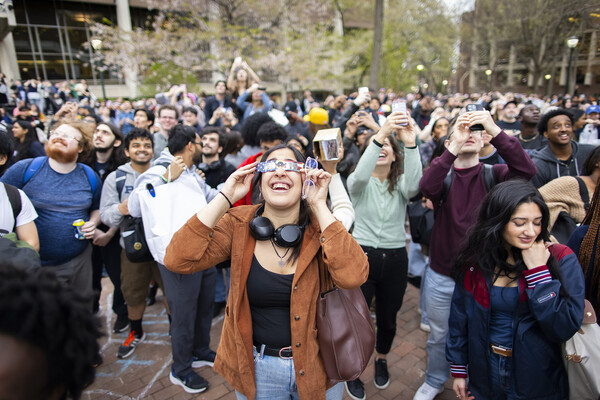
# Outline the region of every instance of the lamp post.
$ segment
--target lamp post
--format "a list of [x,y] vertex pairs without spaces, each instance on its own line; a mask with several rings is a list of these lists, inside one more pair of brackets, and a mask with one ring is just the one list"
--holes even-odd
[[[104,101],[106,101],[106,97],[104,80],[103,71],[100,67],[100,62],[98,59],[98,65],[97,70],[99,70],[101,83],[102,93]],[[98,39],[92,39],[91,42],[92,48],[94,49],[94,53],[96,53],[100,51],[102,47],[102,40]]]
[[572,58],[574,50],[577,47],[579,40],[576,36],[572,36],[567,39],[567,45],[570,50],[569,54],[569,58],[567,72],[566,90],[566,94],[570,94],[571,92],[571,78]]
[[422,72],[424,68],[425,67],[421,64],[420,64],[416,66],[416,67],[418,71],[418,80],[419,92],[421,91],[422,81]]
[[487,86],[488,92],[491,91],[491,79],[492,71],[491,69],[487,69],[485,72],[485,74],[487,77]]
[[546,96],[548,96],[549,97],[551,93],[550,78],[551,80],[552,76],[551,74],[546,74],[544,77],[547,82],[546,84],[547,86],[546,92]]
[[447,90],[448,80],[444,79],[442,82],[443,88],[443,90],[446,94],[447,92]]

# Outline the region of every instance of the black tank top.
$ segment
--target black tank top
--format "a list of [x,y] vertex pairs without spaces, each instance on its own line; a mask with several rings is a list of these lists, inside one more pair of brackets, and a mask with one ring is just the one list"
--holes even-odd
[[290,311],[290,299],[294,274],[284,275],[271,272],[263,268],[254,255],[247,281],[247,291],[251,312],[254,343],[261,344],[276,348],[290,346],[291,342]]

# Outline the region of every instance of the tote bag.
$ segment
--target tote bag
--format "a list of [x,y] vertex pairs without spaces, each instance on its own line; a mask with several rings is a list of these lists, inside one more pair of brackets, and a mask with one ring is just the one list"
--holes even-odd
[[156,261],[163,264],[166,249],[174,234],[195,214],[207,204],[204,193],[194,178],[181,176],[177,180],[154,188],[155,196],[151,195],[150,191],[145,186],[138,189],[144,191],[139,195],[146,240],[151,253]]

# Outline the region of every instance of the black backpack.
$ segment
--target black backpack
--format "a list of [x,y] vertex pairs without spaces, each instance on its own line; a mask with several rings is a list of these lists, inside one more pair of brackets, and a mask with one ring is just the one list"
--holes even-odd
[[[122,222],[123,229],[122,236],[124,243],[125,254],[129,261],[134,262],[145,262],[154,260],[154,259],[150,251],[145,237],[145,233],[142,218],[137,218],[127,215]],[[117,168],[116,173],[116,181],[117,191],[119,195],[119,200],[122,201],[122,195],[127,173]]]

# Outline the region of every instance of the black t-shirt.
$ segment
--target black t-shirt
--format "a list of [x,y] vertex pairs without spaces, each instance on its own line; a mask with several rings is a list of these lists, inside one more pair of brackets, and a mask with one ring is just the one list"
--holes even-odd
[[516,137],[518,138],[521,145],[525,150],[539,150],[547,145],[547,139],[542,136],[543,135],[538,134],[533,138],[525,139],[521,137],[521,133]]
[[497,125],[503,130],[504,130],[506,134],[510,136],[514,136],[520,133],[522,128],[522,125],[520,121],[516,120],[515,121],[511,123],[500,120],[498,122],[497,120]]
[[247,281],[247,292],[252,318],[253,340],[255,344],[264,344],[268,346],[278,348],[291,346],[290,303],[294,274],[282,275],[264,269],[254,255]]

